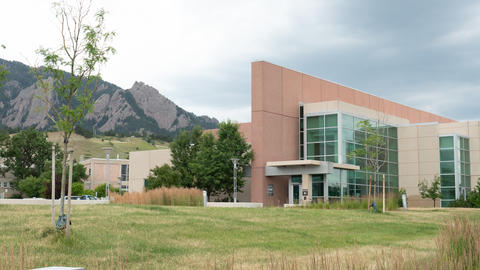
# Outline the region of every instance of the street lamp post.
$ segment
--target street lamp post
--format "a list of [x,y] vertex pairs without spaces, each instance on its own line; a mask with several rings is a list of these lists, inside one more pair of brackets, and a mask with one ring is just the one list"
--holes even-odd
[[103,147],[104,152],[106,155],[107,163],[106,180],[106,197],[108,201],[109,199],[109,194],[110,176],[110,155],[113,149],[112,147]]
[[232,158],[231,160],[234,166],[234,203],[238,202],[237,201],[237,167],[239,159],[237,158]]

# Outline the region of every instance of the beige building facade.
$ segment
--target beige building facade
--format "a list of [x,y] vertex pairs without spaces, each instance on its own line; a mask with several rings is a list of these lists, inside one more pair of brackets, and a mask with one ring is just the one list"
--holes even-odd
[[160,150],[137,151],[129,153],[130,164],[129,177],[129,183],[130,183],[128,191],[133,192],[140,192],[144,190],[144,182],[150,173],[151,169],[155,168],[157,166],[161,166],[165,164],[171,165],[171,154],[170,149],[158,149]]
[[[112,187],[119,188],[124,191],[128,191],[130,186],[129,175],[129,167],[130,161],[127,159],[109,159],[109,160],[101,158],[92,158],[79,162],[86,168],[86,172],[88,177],[84,182],[84,189],[94,189],[98,186],[108,182]],[[108,173],[109,175],[108,180],[107,177]],[[106,171],[109,170],[109,173]]]

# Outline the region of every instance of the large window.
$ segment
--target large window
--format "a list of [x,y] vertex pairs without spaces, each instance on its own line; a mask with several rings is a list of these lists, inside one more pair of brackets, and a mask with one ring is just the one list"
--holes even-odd
[[307,117],[306,137],[307,149],[307,159],[312,159],[324,161],[338,162],[338,123],[337,114],[327,114],[323,115],[311,116]]
[[129,171],[129,165],[127,164],[122,164],[121,167],[121,177],[122,181],[128,181],[129,179],[129,174],[128,169]]
[[439,136],[440,166],[441,191],[442,195],[441,203],[442,207],[448,207],[451,202],[466,194],[471,189],[470,178],[470,164],[469,139],[456,135],[452,135],[448,136]]

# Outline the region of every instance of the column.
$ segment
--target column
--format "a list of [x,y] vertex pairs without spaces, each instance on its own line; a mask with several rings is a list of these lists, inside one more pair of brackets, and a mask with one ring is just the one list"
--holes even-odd
[[302,190],[300,191],[301,193],[302,201],[303,205],[310,205],[312,201],[312,175],[308,174],[302,174]]

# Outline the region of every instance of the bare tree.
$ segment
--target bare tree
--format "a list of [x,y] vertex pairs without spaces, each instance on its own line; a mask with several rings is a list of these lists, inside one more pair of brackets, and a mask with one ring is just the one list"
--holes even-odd
[[33,68],[34,73],[38,81],[38,86],[42,90],[42,94],[38,96],[45,104],[45,114],[56,126],[63,136],[63,155],[62,166],[60,215],[56,223],[58,229],[64,229],[67,221],[64,212],[64,203],[66,179],[67,160],[69,141],[75,127],[93,108],[93,97],[97,89],[98,82],[100,78],[100,66],[107,62],[109,56],[115,53],[115,49],[109,45],[116,32],[109,32],[105,30],[104,20],[105,12],[102,8],[94,14],[90,13],[91,3],[86,4],[82,1],[77,1],[75,5],[71,5],[66,2],[54,3],[53,7],[56,12],[56,16],[60,24],[60,45],[58,49],[49,49],[41,48],[36,51],[43,58],[43,66]]

